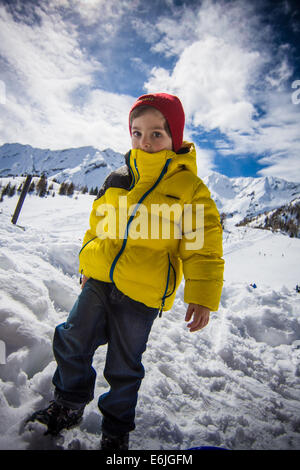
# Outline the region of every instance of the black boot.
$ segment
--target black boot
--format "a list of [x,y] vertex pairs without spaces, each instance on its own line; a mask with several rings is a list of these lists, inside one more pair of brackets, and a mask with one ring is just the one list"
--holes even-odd
[[84,410],[84,406],[78,409],[71,409],[66,407],[59,404],[55,401],[51,401],[49,406],[47,408],[37,411],[26,421],[29,422],[37,421],[43,424],[47,425],[47,430],[44,435],[50,434],[54,436],[58,435],[61,430],[70,428],[77,425],[81,422]]
[[118,451],[124,450],[128,450],[129,446],[129,433],[119,436],[113,436],[103,433],[102,432],[101,446],[101,450],[106,450],[110,451],[114,450]]

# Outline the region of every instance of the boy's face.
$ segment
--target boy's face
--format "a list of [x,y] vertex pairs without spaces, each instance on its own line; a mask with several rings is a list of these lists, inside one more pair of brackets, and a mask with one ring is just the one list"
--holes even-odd
[[154,108],[150,108],[145,113],[140,116],[133,119],[131,130],[132,149],[140,149],[149,153],[155,153],[164,150],[172,150],[172,140],[165,128],[165,119],[161,112]]

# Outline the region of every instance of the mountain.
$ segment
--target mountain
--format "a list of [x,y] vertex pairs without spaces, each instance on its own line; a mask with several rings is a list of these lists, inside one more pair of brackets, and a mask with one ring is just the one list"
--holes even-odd
[[11,144],[5,144],[0,147],[0,177],[17,176],[25,174],[40,175],[45,174],[45,176],[54,178],[59,182],[67,181],[79,186],[86,186],[89,188],[96,186],[100,186],[107,175],[113,170],[124,164],[124,156],[110,149],[106,149],[101,151],[90,146],[59,150],[40,149],[31,147],[30,145],[23,145],[16,143]]
[[259,228],[274,231],[272,232],[279,231],[288,235],[291,237],[295,237],[300,238],[300,198],[298,197],[289,203],[275,209],[269,211],[265,211],[263,214],[259,214],[252,217],[247,217],[237,224],[239,226],[247,226],[255,228]]
[[281,178],[269,176],[256,178],[252,177],[242,177],[230,178],[215,172],[213,172],[202,179],[208,187],[215,202],[220,212],[232,218],[234,223],[242,220],[247,217],[249,219],[259,214],[276,209],[289,203],[293,200],[300,196],[300,183],[289,182]]
[[[110,149],[100,150],[93,147],[84,147],[59,150],[40,149],[16,143],[14,144],[5,144],[0,147],[0,177],[18,176],[24,174],[33,174],[38,176],[44,174],[48,177],[54,178],[60,183],[64,181],[71,182],[80,187],[87,186],[88,188],[99,187],[110,172],[124,164],[124,156]],[[246,218],[249,219],[265,212],[279,208],[287,204],[300,195],[300,183],[290,182],[277,177],[246,177],[230,178],[216,172],[212,172],[202,179],[208,187],[220,213],[226,213],[227,223],[232,225],[240,222]]]

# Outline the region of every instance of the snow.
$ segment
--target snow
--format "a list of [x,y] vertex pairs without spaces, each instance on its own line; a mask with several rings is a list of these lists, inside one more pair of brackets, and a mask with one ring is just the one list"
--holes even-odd
[[[186,306],[183,301],[184,283],[180,285],[173,308],[155,321],[143,362],[147,373],[140,389],[136,420],[136,428],[131,434],[131,449],[185,449],[197,446],[224,446],[231,449],[300,449],[300,294],[295,291],[295,285],[300,283],[300,241],[280,234],[246,227],[237,227],[229,220],[224,233],[225,282],[219,311],[212,313],[208,326],[200,332],[190,333],[184,321]],[[19,196],[5,197],[0,206],[0,279],[1,283],[0,306],[0,338],[6,345],[5,363],[0,363],[0,449],[51,449],[99,449],[101,417],[97,407],[97,397],[109,388],[102,374],[107,346],[98,348],[93,365],[97,372],[95,399],[86,408],[82,424],[56,439],[43,435],[42,426],[36,423],[31,431],[24,427],[24,421],[32,412],[47,405],[53,396],[52,379],[55,367],[52,351],[52,339],[55,326],[65,320],[80,291],[78,271],[78,255],[89,218],[93,197],[75,193],[73,197],[59,196],[42,198],[32,195],[27,196],[17,224],[26,228],[11,225],[11,218]],[[257,286],[256,290],[249,285],[254,282]]]
[[296,286],[300,278],[300,252],[299,240],[277,232],[273,233],[267,230],[253,229],[242,227],[233,227],[231,233],[224,231],[224,251],[226,260],[224,277],[226,281],[237,282],[242,279],[247,279],[261,286],[266,285],[272,286],[275,290],[285,286],[290,289]]
[[1,177],[10,176],[18,176],[24,174],[28,174],[39,175],[44,174],[48,177],[54,178],[59,182],[68,182],[72,181],[75,185],[88,186],[89,189],[94,186],[98,186],[111,171],[124,164],[124,156],[110,149],[106,149],[101,151],[92,147],[83,147],[59,150],[41,149],[32,147],[29,145],[14,143],[0,146],[0,156],[1,164],[0,173]]
[[210,190],[213,198],[217,205],[220,212],[224,212],[233,216],[235,222],[240,221],[247,216],[252,216],[282,206],[296,197],[300,191],[300,183],[290,182],[280,178],[270,176],[257,178],[251,177],[245,177],[229,178],[216,172],[212,172],[207,176],[202,179]]

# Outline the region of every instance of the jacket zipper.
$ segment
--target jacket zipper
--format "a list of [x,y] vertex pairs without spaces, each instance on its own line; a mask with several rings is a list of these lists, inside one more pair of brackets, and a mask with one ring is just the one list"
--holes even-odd
[[[125,249],[127,243],[127,239],[130,225],[134,218],[139,206],[144,200],[155,188],[159,183],[167,171],[169,165],[172,159],[168,159],[165,164],[158,178],[154,184],[150,189],[145,192],[136,205],[134,210],[127,223],[126,227],[123,241],[122,246],[119,252],[116,256],[111,266],[109,277],[114,284],[113,276],[114,272],[117,262]],[[176,273],[174,268],[170,260],[170,257],[168,253],[169,266],[168,264],[168,272],[166,286],[164,294],[163,294],[161,306],[159,312],[159,317],[161,317],[163,308],[165,304],[165,299],[173,294],[176,284]],[[173,269],[174,277],[174,284],[172,292],[168,295],[166,294],[168,289],[170,276],[170,271],[171,267]],[[134,174],[130,166],[129,166],[133,179],[129,190],[133,188],[136,182]],[[87,242],[80,250],[79,255],[80,255],[83,249],[92,241],[98,237],[96,236]],[[134,163],[138,176],[137,182],[139,179],[139,172],[137,166],[136,160],[134,160]],[[80,282],[82,279],[82,269],[81,273]]]
[[[96,238],[98,237],[94,237],[91,239],[83,245],[78,255],[79,257],[82,251],[87,245],[88,244]],[[81,269],[80,276],[80,278],[79,283],[82,284],[83,270],[84,269]]]
[[[139,207],[139,206],[144,200],[155,188],[159,183],[167,171],[169,165],[172,159],[168,159],[165,163],[165,164],[158,178],[151,188],[145,192],[136,205],[134,210],[127,223],[126,227],[123,241],[122,246],[119,252],[116,256],[111,266],[110,272],[110,276],[111,282],[115,283],[114,282],[113,277],[115,268],[118,261],[120,257],[125,249],[127,243],[127,239],[130,225],[132,222]],[[136,159],[134,163],[138,174],[139,174],[137,168]]]
[[[168,261],[169,261],[167,278],[166,287],[163,295],[162,300],[161,306],[159,312],[159,317],[163,316],[162,315],[163,308],[165,304],[165,299],[169,297],[174,293],[176,285],[176,272],[170,260],[170,257],[168,253]],[[172,293],[167,294],[168,289],[170,280],[170,269],[172,268],[174,276],[174,281],[173,288],[171,292]]]
[[129,168],[132,179],[131,186],[130,184],[129,191],[135,186],[135,176],[133,171],[131,167],[130,161],[131,157],[131,152],[130,150],[129,157]]

